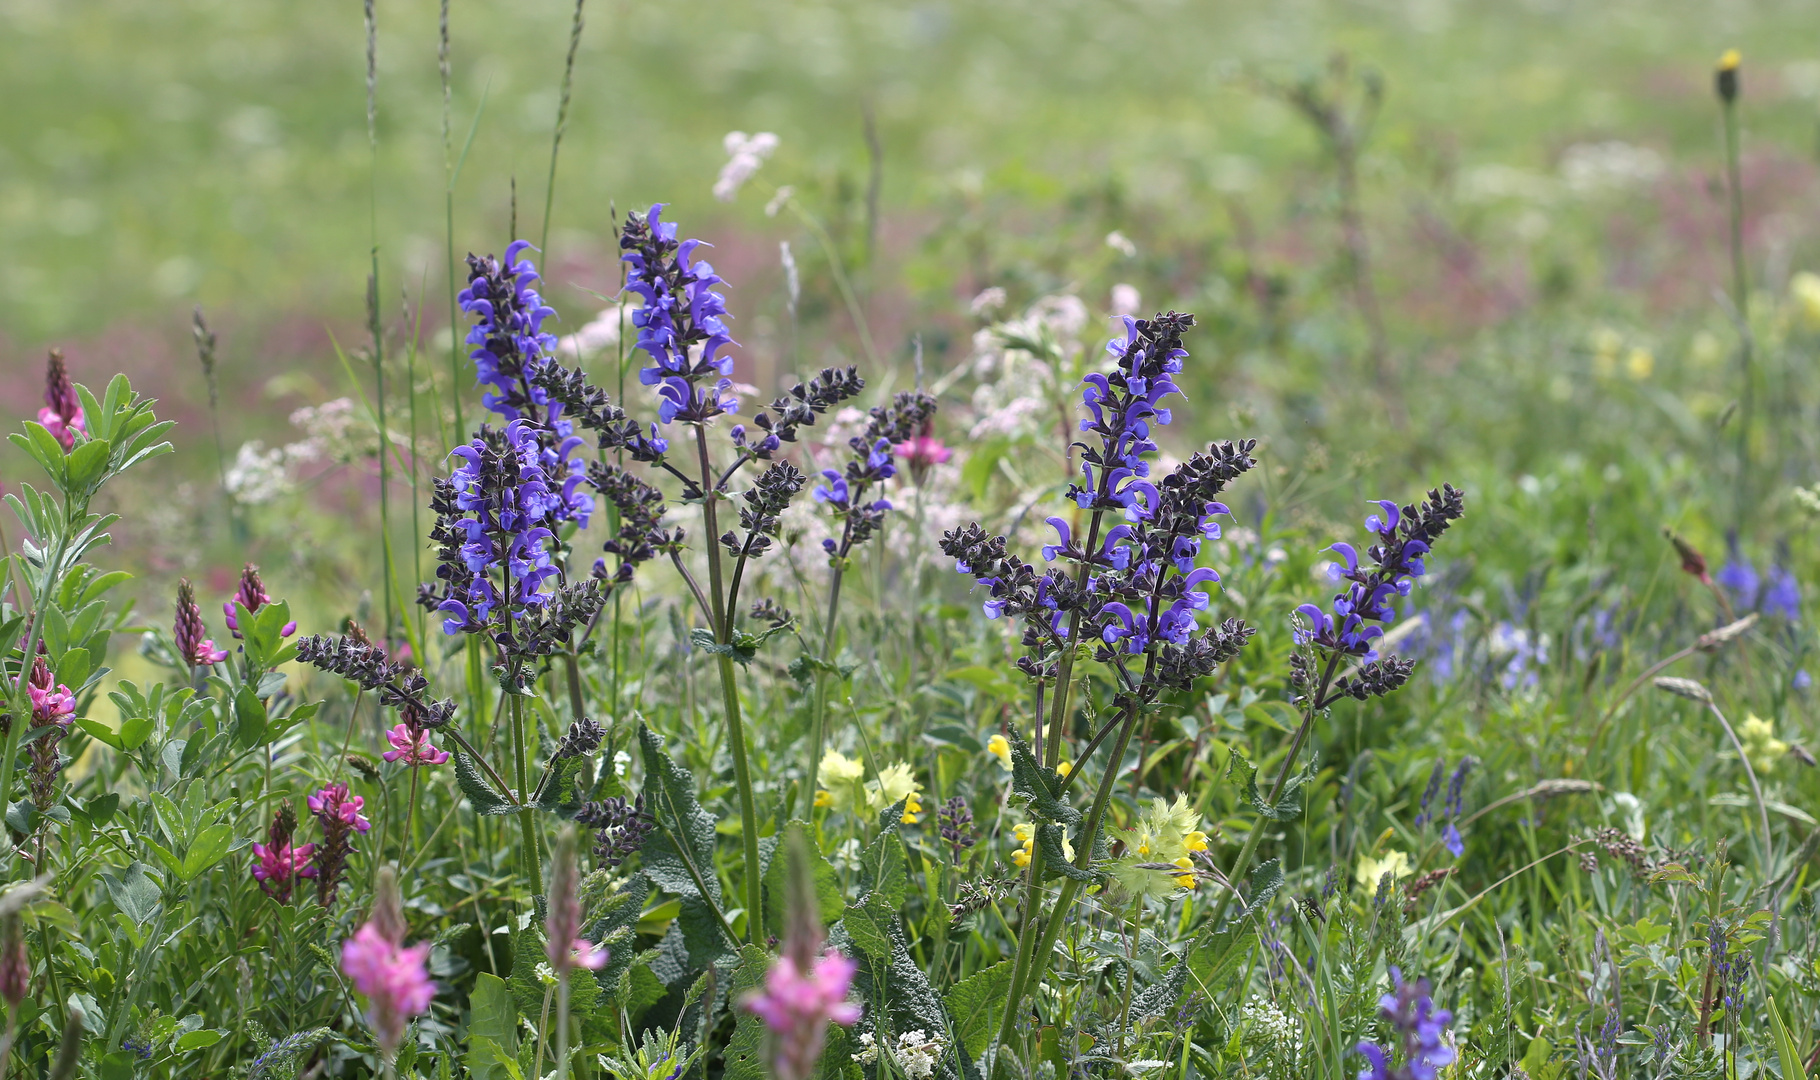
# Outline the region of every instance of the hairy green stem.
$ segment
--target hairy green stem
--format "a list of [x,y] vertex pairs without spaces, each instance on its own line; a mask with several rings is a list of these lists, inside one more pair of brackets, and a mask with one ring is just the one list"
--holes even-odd
[[514,694],[510,707],[515,773],[521,806],[517,813],[523,836],[525,869],[534,895],[542,895],[543,888],[534,809],[530,808],[526,744],[522,698]]
[[[733,658],[724,650],[716,656],[741,815],[748,937],[755,944],[762,944],[763,928],[758,825]],[[698,455],[702,479],[703,511],[709,571],[710,620],[717,645],[729,645],[733,635],[732,617],[725,607],[712,466],[708,450],[705,424],[696,425]]]
[[825,740],[826,694],[826,666],[831,663],[836,636],[836,629],[845,563],[843,558],[834,565],[820,656],[820,663],[815,672],[810,745],[805,793],[810,802],[811,814],[819,777],[819,767]]

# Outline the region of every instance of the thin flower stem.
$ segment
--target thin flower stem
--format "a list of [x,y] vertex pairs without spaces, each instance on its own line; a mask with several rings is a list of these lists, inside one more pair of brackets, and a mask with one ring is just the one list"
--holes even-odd
[[[1079,606],[1070,614],[1069,631],[1059,657],[1045,765],[1052,768],[1059,762],[1072,690],[1072,667],[1078,648],[1078,640],[1083,613]],[[1087,539],[1082,551],[1083,558],[1077,570],[1075,583],[1078,593],[1084,594],[1087,577],[1094,560],[1103,518],[1104,509],[1096,508],[1091,514]],[[1109,481],[1103,476],[1100,483],[1101,502],[1107,493]]]
[[556,992],[557,1010],[557,1080],[568,1080],[569,1064],[570,981],[571,971],[565,966],[558,974],[558,984]]
[[575,63],[584,27],[583,11],[585,0],[575,0],[570,39],[561,86],[555,127],[553,133],[551,153],[546,189],[546,199],[539,251],[544,254],[546,266],[548,263],[547,249],[551,222],[559,151],[566,126],[571,99]]
[[[1326,695],[1337,668],[1340,653],[1335,652],[1330,655],[1315,693],[1309,697],[1303,720],[1296,733],[1268,798],[1268,806],[1275,806],[1294,770],[1295,762],[1316,718],[1327,705]],[[1246,842],[1227,875],[1229,888],[1220,892],[1212,913],[1211,924],[1217,926],[1224,915],[1228,903],[1250,866],[1263,837],[1265,820],[1261,815],[1248,834]]]
[[833,566],[826,617],[823,627],[823,641],[815,676],[812,706],[811,736],[809,746],[810,754],[807,767],[806,794],[810,802],[809,814],[813,815],[813,803],[818,782],[820,762],[826,735],[826,668],[832,659],[845,565],[844,558]]
[[[739,794],[743,845],[748,936],[755,945],[762,943],[763,928],[758,825],[733,659],[728,651],[721,651],[716,656],[736,785]],[[703,512],[709,570],[711,607],[704,613],[709,615],[717,645],[730,645],[733,633],[731,616],[723,606],[723,584],[715,501],[717,496],[711,487],[713,472],[708,450],[705,425],[696,424],[696,439],[703,492]]]
[[1743,212],[1738,121],[1735,98],[1722,99],[1722,115],[1727,171],[1729,233],[1728,237],[1732,267],[1732,301],[1740,334],[1740,363],[1741,387],[1737,444],[1738,470],[1736,525],[1741,527],[1750,507],[1750,444],[1755,408],[1754,343],[1749,324],[1748,287],[1743,246],[1742,224]]
[[[533,895],[542,895],[543,888],[534,812],[530,806],[522,802],[517,814],[520,822],[525,847],[524,858],[527,876],[532,886]],[[526,740],[522,698],[514,694],[510,707],[515,772],[520,793],[528,792]]]

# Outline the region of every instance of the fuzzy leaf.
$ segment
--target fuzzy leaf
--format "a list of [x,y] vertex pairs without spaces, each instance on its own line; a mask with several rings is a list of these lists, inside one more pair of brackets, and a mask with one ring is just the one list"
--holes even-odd
[[1299,795],[1301,789],[1312,777],[1312,771],[1305,771],[1290,778],[1284,785],[1280,799],[1274,805],[1266,801],[1256,784],[1257,770],[1253,763],[1235,751],[1230,755],[1226,775],[1243,793],[1246,799],[1259,815],[1269,820],[1283,822],[1293,821],[1300,818],[1302,811]]
[[1030,815],[1038,821],[1074,825],[1082,820],[1082,812],[1060,799],[1064,779],[1053,770],[1046,769],[1036,758],[1019,730],[1014,724],[1009,730],[1013,770],[1013,792],[1026,800]]
[[1064,831],[1060,825],[1050,824],[1039,824],[1036,828],[1036,841],[1045,854],[1044,866],[1047,877],[1051,874],[1089,883],[1099,880],[1099,873],[1093,870],[1084,870],[1075,865],[1068,857],[1062,842]]
[[682,909],[677,921],[689,959],[690,975],[720,958],[728,947],[713,911],[722,902],[721,886],[715,870],[715,818],[699,806],[692,777],[667,754],[665,740],[641,723],[639,733],[643,758],[647,802],[660,827],[646,839],[642,854],[645,873],[658,888],[681,897]]
[[[738,1011],[735,1030],[725,1049],[723,1080],[768,1080],[771,1071],[765,1059],[766,1035],[764,1025],[755,1014],[742,1009]],[[744,994],[762,985],[770,961],[763,950],[748,943],[740,948],[738,965],[734,968],[729,989],[729,1000],[736,1001]]]
[[1006,959],[957,983],[949,989],[944,1002],[949,1016],[953,1018],[955,1038],[975,1057],[982,1054],[1003,1016],[1014,963]]
[[586,757],[576,756],[552,762],[549,773],[533,805],[539,809],[560,816],[569,817],[579,810],[584,797],[577,789],[577,780],[587,763]]
[[809,825],[801,821],[789,821],[778,835],[775,850],[764,875],[765,899],[765,923],[767,931],[781,941],[785,936],[788,920],[786,911],[788,859],[784,856],[792,834],[801,836],[810,861],[818,902],[818,920],[825,928],[840,919],[846,907],[838,873],[817,848]]
[[468,799],[475,813],[482,816],[494,816],[512,813],[516,809],[508,799],[498,791],[480,771],[473,760],[463,752],[455,751],[455,773],[459,788]]

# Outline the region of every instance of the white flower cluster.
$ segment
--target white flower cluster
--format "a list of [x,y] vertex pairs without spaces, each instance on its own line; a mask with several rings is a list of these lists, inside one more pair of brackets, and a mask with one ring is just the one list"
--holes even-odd
[[[891,1060],[909,1080],[929,1080],[947,1048],[945,1040],[939,1035],[931,1036],[922,1029],[912,1029],[899,1035],[894,1046],[890,1050]],[[862,1032],[857,1038],[863,1049],[851,1057],[856,1062],[869,1065],[877,1062],[879,1049],[871,1032]]]
[[1245,1041],[1249,1044],[1279,1057],[1292,1058],[1299,1052],[1301,1036],[1297,1025],[1272,1001],[1255,996],[1242,1008],[1242,1017],[1245,1027]]
[[730,158],[722,168],[712,190],[715,198],[723,202],[732,202],[741,186],[756,173],[763,163],[779,146],[779,137],[769,131],[750,135],[735,130],[724,137],[723,146]]

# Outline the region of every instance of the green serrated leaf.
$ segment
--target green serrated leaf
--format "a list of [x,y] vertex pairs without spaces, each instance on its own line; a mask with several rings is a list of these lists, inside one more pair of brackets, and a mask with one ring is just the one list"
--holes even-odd
[[483,816],[496,816],[514,812],[517,808],[484,777],[470,756],[460,751],[454,753],[455,761],[455,772],[458,786],[476,814]]
[[800,836],[809,855],[817,894],[819,921],[822,926],[829,926],[840,919],[846,906],[838,872],[819,851],[808,823],[798,820],[787,822],[777,838],[777,846],[764,875],[765,901],[765,926],[769,933],[781,941],[785,936],[788,919],[785,908],[787,895],[787,859],[783,856],[792,835]]
[[[757,1016],[741,1009],[734,1032],[725,1049],[723,1080],[769,1080],[770,1070],[765,1051],[767,1039],[764,1026]],[[755,945],[747,944],[740,948],[739,962],[733,971],[729,993],[730,1000],[737,1000],[739,996],[758,987],[763,981],[769,965],[769,957]]]
[[1293,821],[1300,818],[1302,810],[1299,794],[1302,787],[1312,779],[1312,770],[1307,770],[1292,777],[1284,784],[1281,796],[1275,804],[1268,803],[1256,784],[1257,771],[1255,765],[1235,750],[1228,759],[1227,778],[1240,788],[1246,800],[1259,815],[1269,820],[1283,822]]
[[975,1057],[983,1053],[1003,1015],[1010,987],[1013,961],[1005,960],[954,984],[945,996],[944,1003],[953,1022],[956,1039]]
[[1013,791],[1026,801],[1030,815],[1037,821],[1073,825],[1082,821],[1082,812],[1060,799],[1064,778],[1039,763],[1018,728],[1014,724],[1010,728],[1010,740],[1013,769]]

